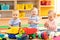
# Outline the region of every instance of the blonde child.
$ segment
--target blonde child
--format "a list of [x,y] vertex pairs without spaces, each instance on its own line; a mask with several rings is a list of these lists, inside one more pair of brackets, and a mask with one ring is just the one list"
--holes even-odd
[[55,21],[56,13],[52,10],[51,9],[48,13],[48,19],[45,23],[45,28],[47,28],[47,31],[52,38],[54,36],[56,31],[57,31],[56,22]]
[[28,21],[28,23],[31,25],[29,27],[33,28],[37,28],[39,23],[38,11],[38,9],[37,8],[33,8],[31,12],[31,15]]
[[12,19],[9,21],[9,25],[12,26],[16,26],[20,27],[21,25],[21,20],[17,17],[19,17],[19,11],[18,10],[14,10],[12,15]]

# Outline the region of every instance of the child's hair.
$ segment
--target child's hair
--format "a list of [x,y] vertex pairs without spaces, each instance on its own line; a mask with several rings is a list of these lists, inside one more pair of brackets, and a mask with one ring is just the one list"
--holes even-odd
[[56,12],[52,10],[51,9],[48,13],[48,16],[51,16],[51,12],[54,12],[52,14],[55,18],[56,16]]
[[15,14],[19,15],[19,11],[18,10],[14,10],[13,13],[14,14]]
[[36,11],[36,14],[38,14],[38,10],[35,6],[32,10],[32,11]]

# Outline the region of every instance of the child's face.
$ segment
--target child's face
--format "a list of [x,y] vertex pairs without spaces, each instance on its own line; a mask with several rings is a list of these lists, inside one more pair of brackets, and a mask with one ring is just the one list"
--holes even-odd
[[54,16],[50,16],[47,18],[51,21],[54,20]]
[[54,13],[52,12],[51,11],[48,17],[48,19],[52,21],[53,19],[54,21],[55,16],[54,18]]
[[16,19],[18,18],[18,14],[13,14],[13,18]]
[[32,16],[36,16],[37,14],[37,12],[36,11],[32,11],[31,15],[32,13]]

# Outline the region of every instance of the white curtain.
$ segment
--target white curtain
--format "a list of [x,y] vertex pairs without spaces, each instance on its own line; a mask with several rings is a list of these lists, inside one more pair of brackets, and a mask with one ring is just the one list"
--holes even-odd
[[54,0],[55,1],[54,4],[55,2],[54,8],[55,6],[55,10],[57,14],[60,14],[60,0]]

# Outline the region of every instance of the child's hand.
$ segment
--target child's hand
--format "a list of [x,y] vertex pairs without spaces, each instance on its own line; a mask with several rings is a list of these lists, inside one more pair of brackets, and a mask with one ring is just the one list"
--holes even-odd
[[32,21],[32,23],[36,23],[36,21]]
[[47,22],[44,24],[46,28],[47,26],[48,28],[49,24]]
[[29,23],[30,24],[32,24],[34,22],[30,20]]

